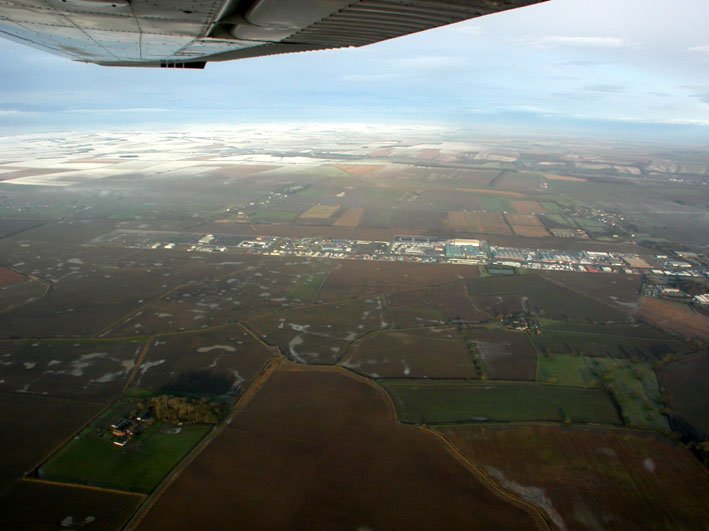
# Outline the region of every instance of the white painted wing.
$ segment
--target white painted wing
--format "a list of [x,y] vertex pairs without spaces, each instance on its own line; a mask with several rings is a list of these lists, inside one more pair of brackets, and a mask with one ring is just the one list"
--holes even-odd
[[112,66],[142,66],[202,68],[207,61],[221,61],[285,53],[364,45],[488,14],[538,3],[546,0],[222,0],[0,0],[0,36],[76,60]]

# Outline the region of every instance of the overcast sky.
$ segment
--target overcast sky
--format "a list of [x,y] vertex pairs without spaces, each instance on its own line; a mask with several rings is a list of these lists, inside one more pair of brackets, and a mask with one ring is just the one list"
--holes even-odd
[[709,139],[709,6],[706,0],[552,0],[547,3],[485,17],[362,48],[269,57],[223,63],[209,63],[204,71],[109,68],[77,63],[0,39],[0,62],[4,68],[0,84],[0,131],[5,133],[44,130],[98,129],[136,127],[146,124],[235,123],[266,121],[394,121],[453,124],[474,128],[478,126],[573,130],[602,134],[612,131],[662,135],[699,141]]

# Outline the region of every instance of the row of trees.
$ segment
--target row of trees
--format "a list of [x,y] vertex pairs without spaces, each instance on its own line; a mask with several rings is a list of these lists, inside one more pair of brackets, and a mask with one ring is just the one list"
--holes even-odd
[[146,405],[150,407],[156,420],[168,422],[174,424],[193,422],[193,423],[216,424],[224,414],[226,406],[224,403],[210,400],[207,398],[199,398],[180,397],[165,395],[158,395],[148,399]]

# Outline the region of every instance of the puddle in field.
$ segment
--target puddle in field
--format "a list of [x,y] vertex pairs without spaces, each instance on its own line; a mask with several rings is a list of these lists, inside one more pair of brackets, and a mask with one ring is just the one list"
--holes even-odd
[[288,348],[291,355],[297,362],[301,363],[305,363],[305,361],[295,349],[295,347],[302,344],[303,342],[302,336],[298,335],[293,338],[288,344]]
[[645,469],[649,472],[654,473],[656,466],[654,460],[651,458],[647,458],[643,461],[643,465]]
[[486,472],[496,480],[506,489],[520,496],[525,500],[543,510],[552,522],[562,531],[566,529],[565,523],[561,516],[555,509],[551,500],[547,495],[545,490],[539,487],[531,486],[523,486],[509,479],[499,470],[491,466],[484,466]]
[[236,348],[233,347],[229,345],[214,345],[212,346],[202,347],[197,349],[197,352],[202,353],[206,353],[215,350],[222,350],[230,352],[236,352]]

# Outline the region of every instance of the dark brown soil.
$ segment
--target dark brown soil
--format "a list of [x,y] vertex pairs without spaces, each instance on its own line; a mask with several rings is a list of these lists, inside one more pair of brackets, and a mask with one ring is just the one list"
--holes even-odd
[[274,373],[248,406],[183,473],[158,501],[142,522],[140,529],[354,530],[359,529],[403,530],[420,529],[532,529],[535,525],[530,515],[491,493],[432,436],[416,428],[397,425],[393,419],[393,410],[382,392],[371,385],[337,370],[280,368]]
[[469,457],[493,475],[517,484],[513,489],[524,489],[538,500],[544,497],[568,529],[589,530],[603,529],[608,530],[693,530],[706,529],[709,518],[709,475],[685,447],[667,438],[649,433],[523,426],[482,428],[470,427],[445,427],[441,432]]

